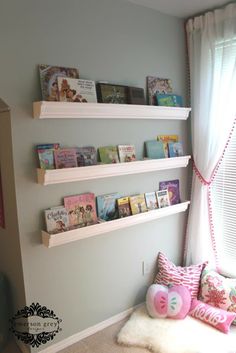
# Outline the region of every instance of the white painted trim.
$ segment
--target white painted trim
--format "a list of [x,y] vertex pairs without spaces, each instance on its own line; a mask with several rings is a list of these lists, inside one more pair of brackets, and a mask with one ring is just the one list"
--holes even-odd
[[136,308],[144,304],[142,303],[124,311],[110,318],[95,325],[75,334],[69,337],[42,350],[38,351],[38,353],[55,353],[72,345],[80,341],[85,338],[90,336],[122,320],[129,316]]
[[135,105],[115,104],[93,103],[85,103],[53,102],[41,101],[33,103],[33,117],[41,119],[74,118],[112,119],[116,118],[123,119],[170,119],[185,120],[188,118],[191,108],[177,107],[169,107],[145,105]]
[[129,162],[127,163],[107,164],[90,166],[73,168],[55,169],[51,170],[37,169],[37,173],[38,183],[42,185],[48,185],[69,182],[89,180],[110,177],[142,173],[178,168],[187,166],[191,157],[192,156],[184,156],[171,158],[157,159]]
[[42,230],[42,241],[44,245],[48,248],[61,245],[75,241],[98,235],[129,227],[135,225],[147,222],[178,213],[186,211],[191,201],[185,201],[185,202],[155,210],[150,211],[134,215],[128,217],[122,218],[107,222],[104,222],[97,224],[60,233],[56,234],[50,234]]

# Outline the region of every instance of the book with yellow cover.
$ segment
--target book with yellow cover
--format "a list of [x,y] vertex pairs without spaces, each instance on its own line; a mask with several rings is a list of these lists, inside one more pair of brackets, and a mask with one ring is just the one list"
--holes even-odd
[[130,196],[129,201],[130,199],[130,204],[132,216],[133,215],[140,213],[148,211],[147,210],[146,202],[145,199],[144,194],[140,194],[138,195]]
[[126,217],[131,215],[131,211],[130,206],[129,197],[125,197],[117,199],[117,201],[119,216],[121,218]]
[[164,146],[165,156],[167,158],[169,157],[168,144],[168,143],[173,142],[178,142],[178,135],[158,135],[157,137],[157,141],[159,141],[163,142]]

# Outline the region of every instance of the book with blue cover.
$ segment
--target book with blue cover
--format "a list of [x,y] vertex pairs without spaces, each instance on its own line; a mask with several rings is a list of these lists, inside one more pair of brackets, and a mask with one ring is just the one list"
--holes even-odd
[[147,157],[151,159],[158,159],[165,158],[165,153],[164,146],[163,142],[155,140],[150,140],[145,142],[146,154]]
[[55,167],[54,152],[60,148],[60,144],[58,143],[53,143],[51,144],[41,144],[36,146],[37,153],[38,153],[40,168],[43,169],[54,169]]
[[170,142],[169,141],[168,146],[169,157],[176,157],[183,156],[183,149],[182,142]]
[[183,105],[183,101],[181,96],[173,94],[158,94],[156,95],[157,105],[160,106],[178,107],[182,107]]
[[102,195],[97,196],[96,201],[97,199],[97,214],[100,219],[107,221],[113,220],[117,218],[118,218],[118,214],[117,199],[120,198],[120,194],[116,192],[114,193],[113,193]]

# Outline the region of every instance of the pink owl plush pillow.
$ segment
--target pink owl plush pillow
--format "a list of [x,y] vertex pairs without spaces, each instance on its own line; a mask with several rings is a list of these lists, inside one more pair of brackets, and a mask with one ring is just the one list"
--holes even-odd
[[149,315],[154,318],[166,318],[166,317],[174,319],[184,319],[188,313],[190,309],[191,303],[191,295],[189,291],[186,287],[182,286],[175,285],[170,288],[162,285],[156,284],[152,284],[149,288],[146,295],[146,304]]

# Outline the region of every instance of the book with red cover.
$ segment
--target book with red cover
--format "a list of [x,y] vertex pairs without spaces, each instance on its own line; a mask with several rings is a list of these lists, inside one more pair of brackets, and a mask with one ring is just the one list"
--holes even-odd
[[180,203],[180,197],[179,184],[179,180],[177,179],[178,180],[163,181],[159,183],[159,190],[163,190],[167,189],[168,191],[170,203],[170,205],[172,205]]
[[84,193],[86,194],[82,194],[64,197],[64,205],[69,215],[69,223],[70,227],[82,227],[90,225],[95,224],[97,223],[97,219],[95,199],[95,195],[92,193]]

